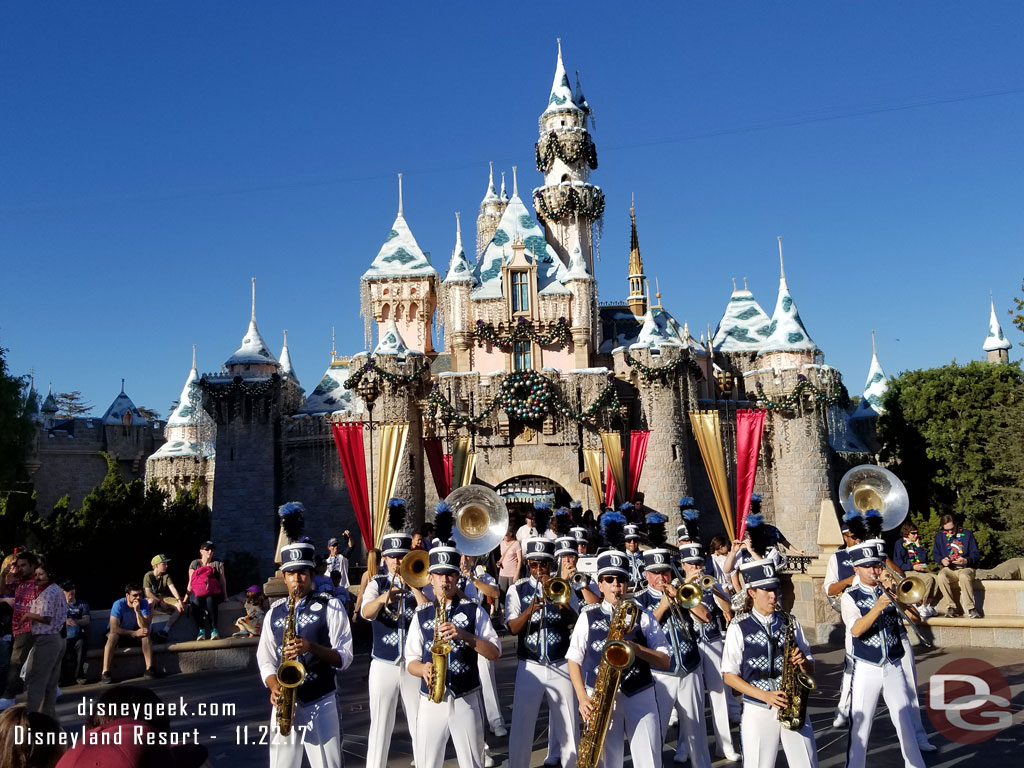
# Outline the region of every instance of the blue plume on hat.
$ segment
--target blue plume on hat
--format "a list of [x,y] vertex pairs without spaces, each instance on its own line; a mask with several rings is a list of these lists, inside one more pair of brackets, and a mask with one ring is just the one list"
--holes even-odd
[[665,515],[657,512],[651,512],[646,515],[645,520],[648,538],[653,547],[660,548],[665,545],[667,537],[665,524],[669,518]]
[[570,508],[574,510],[579,510],[583,508],[582,502],[578,500],[574,500],[570,502]]
[[535,514],[534,515],[534,526],[538,532],[538,536],[543,536],[547,530],[553,505],[550,501],[538,501],[534,503]]
[[303,533],[304,529],[304,517],[305,509],[303,504],[299,502],[288,502],[279,507],[278,512],[282,529],[286,537],[293,542],[299,540]]
[[572,523],[572,519],[570,511],[567,507],[561,507],[556,510],[552,526],[556,533],[560,535],[567,535]]
[[700,543],[700,530],[699,523],[700,511],[692,507],[685,508],[681,507],[682,512],[683,524],[686,529],[688,538],[691,542]]
[[679,499],[678,507],[682,510],[688,509],[694,507],[694,499],[688,496],[684,496]]
[[867,539],[880,539],[882,536],[883,517],[880,511],[876,509],[869,509],[864,512],[863,519],[864,528],[867,535]]
[[863,516],[856,510],[851,510],[844,516],[844,520],[847,524],[851,535],[861,541],[865,541],[869,538]]
[[769,533],[765,524],[763,516],[759,513],[750,513],[745,517],[746,533],[750,540],[750,544],[751,548],[759,559],[764,559],[770,546]]
[[600,530],[605,539],[606,543],[614,549],[619,549],[623,545],[624,539],[624,527],[627,521],[624,515],[609,508],[606,512],[601,515],[600,522]]
[[388,505],[388,516],[389,526],[396,532],[403,532],[405,528],[407,512],[405,500],[400,498],[394,497],[389,500]]
[[454,522],[453,511],[450,505],[444,501],[439,501],[435,507],[435,533],[437,538],[444,544],[451,540]]

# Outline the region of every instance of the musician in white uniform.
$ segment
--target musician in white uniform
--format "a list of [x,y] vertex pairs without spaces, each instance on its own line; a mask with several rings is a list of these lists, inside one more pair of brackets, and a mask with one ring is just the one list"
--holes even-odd
[[[628,742],[634,766],[657,766],[661,763],[662,737],[652,667],[667,671],[671,663],[668,643],[657,621],[649,611],[637,606],[639,616],[634,629],[623,637],[633,650],[635,661],[622,675],[619,690],[606,692],[614,701],[600,764],[604,768],[622,768],[626,738]],[[585,606],[573,631],[568,652],[569,672],[582,716],[586,722],[593,713],[592,695],[602,660],[610,625],[615,609],[624,598],[629,582],[629,563],[625,553],[617,550],[608,550],[598,555],[598,577],[603,603]]]
[[645,583],[644,572],[644,561],[640,546],[641,537],[639,526],[634,524],[628,524],[624,526],[625,538],[625,553],[629,562],[629,569],[630,585],[632,589],[641,589]]
[[[257,652],[257,661],[261,678],[268,689],[272,706],[270,740],[270,768],[300,768],[304,752],[312,768],[338,768],[343,767],[341,726],[335,696],[335,671],[348,668],[353,658],[352,637],[345,607],[334,596],[313,592],[314,561],[315,547],[310,543],[292,543],[281,548],[282,570],[288,593],[295,596],[295,638],[283,645],[283,637],[289,618],[288,598],[276,601],[266,615]],[[295,690],[291,734],[283,737],[278,728],[278,704],[283,690],[277,676],[282,657],[299,661],[305,668],[305,679]]]
[[[496,601],[500,596],[497,580],[485,571],[485,567],[479,563],[479,557],[475,556],[463,555],[461,562],[461,575],[459,586],[465,596],[485,609],[485,597]],[[508,734],[504,721],[498,699],[494,663],[484,656],[478,655],[481,679],[481,690],[485,708],[485,716],[491,731],[495,736],[502,737]]]
[[924,768],[925,763],[915,733],[913,711],[901,661],[905,652],[901,636],[902,620],[880,582],[886,556],[882,539],[873,539],[848,547],[850,560],[855,572],[853,584],[844,592],[840,601],[843,620],[851,639],[853,662],[851,699],[854,703],[851,712],[847,753],[847,768],[863,768],[866,763],[868,743],[879,696],[883,696],[898,737],[905,765],[911,768]]
[[787,694],[780,689],[785,660],[785,650],[789,624],[793,622],[793,644],[789,659],[800,671],[813,676],[813,659],[802,629],[794,616],[779,611],[779,582],[776,576],[774,561],[765,559],[745,563],[739,567],[746,586],[748,613],[736,616],[727,629],[722,669],[725,683],[743,695],[741,738],[744,768],[774,768],[780,743],[790,768],[816,768],[818,764],[813,730],[808,716],[799,730],[783,729],[777,712],[788,703]]

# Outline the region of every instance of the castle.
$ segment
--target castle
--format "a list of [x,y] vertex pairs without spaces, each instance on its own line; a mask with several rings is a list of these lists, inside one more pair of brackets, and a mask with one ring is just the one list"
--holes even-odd
[[[194,360],[177,407],[164,428],[165,441],[146,461],[146,479],[168,490],[199,484],[213,511],[211,532],[220,553],[251,551],[269,569],[277,537],[276,507],[288,500],[305,503],[307,531],[317,542],[357,526],[331,430],[332,421],[361,423],[370,493],[376,488],[380,466],[372,466],[381,435],[376,425],[405,421],[408,429],[394,491],[422,521],[438,498],[424,440],[438,437],[448,453],[460,438],[473,451],[475,480],[497,489],[516,515],[539,498],[601,510],[600,492],[584,456],[602,450],[602,431],[628,435],[631,430],[650,430],[639,486],[647,510],[665,512],[675,524],[679,497],[692,495],[703,512],[706,536],[721,529],[712,490],[689,418],[690,411],[718,411],[726,447],[735,439],[736,408],[765,407],[767,415],[755,485],[768,519],[780,526],[794,546],[816,553],[822,504],[833,504],[836,483],[847,467],[870,459],[873,426],[886,380],[875,354],[860,408],[848,415],[842,376],[827,364],[801,319],[780,258],[780,286],[772,315],[765,312],[746,285],[734,288],[714,333],[696,340],[647,289],[635,209],[631,209],[631,240],[626,275],[629,294],[621,302],[599,302],[594,269],[595,231],[605,212],[604,192],[590,180],[598,165],[589,108],[578,79],[572,88],[559,49],[553,83],[540,119],[535,161],[543,184],[524,195],[514,168],[509,195],[504,173],[499,188],[491,171],[476,222],[475,242],[467,254],[457,213],[455,243],[448,265],[433,265],[406,222],[399,179],[398,211],[388,235],[359,282],[367,339],[379,339],[372,352],[343,357],[333,350],[326,372],[308,395],[299,383],[286,346],[275,357],[257,327],[254,283],[252,316],[242,343],[217,372],[199,375]],[[991,346],[1004,341],[1001,330],[990,330]],[[435,330],[443,330],[443,349],[434,349]]]

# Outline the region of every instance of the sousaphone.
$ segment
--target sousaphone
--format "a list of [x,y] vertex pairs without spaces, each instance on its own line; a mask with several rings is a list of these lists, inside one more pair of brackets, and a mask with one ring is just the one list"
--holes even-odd
[[898,477],[884,467],[864,464],[850,469],[843,477],[840,483],[838,492],[840,504],[846,512],[857,511],[862,513],[870,509],[877,509],[883,517],[882,529],[886,531],[899,527],[903,522],[909,510],[909,498],[905,487]]
[[444,499],[452,509],[454,522],[452,536],[456,548],[461,554],[469,556],[478,556],[486,554],[498,546],[507,531],[509,522],[509,514],[506,504],[500,495],[492,489],[479,485],[468,485],[456,489]]

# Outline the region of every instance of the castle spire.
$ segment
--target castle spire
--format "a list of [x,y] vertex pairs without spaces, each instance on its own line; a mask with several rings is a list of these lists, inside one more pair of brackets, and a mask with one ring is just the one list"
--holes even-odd
[[571,89],[562,57],[561,39],[557,37],[558,49],[556,67],[551,90],[545,113],[570,111],[581,112],[580,108],[576,105],[574,96]]
[[252,284],[251,315],[251,320],[254,324],[256,319],[255,312],[255,278],[254,276],[251,278]]
[[482,204],[498,200],[498,196],[495,187],[493,169],[493,160],[489,164],[489,176],[487,188],[483,199]]
[[780,275],[782,280],[785,281],[785,276],[782,245],[782,240],[781,236],[778,236],[779,255],[780,265]]
[[196,344],[192,344],[192,364],[191,369],[196,371]]
[[712,337],[713,348],[719,352],[756,352],[769,335],[770,319],[755,299],[747,284],[747,279],[743,278],[745,287],[739,290],[734,277],[732,294],[721,319]]
[[267,365],[276,367],[278,363],[260,333],[257,325],[255,311],[255,277],[252,277],[252,302],[250,323],[241,345],[224,364],[227,367],[239,365]]
[[1008,352],[1012,345],[1005,337],[995,311],[993,298],[990,292],[990,321],[988,334],[983,344],[983,349],[987,354],[987,361],[997,363],[1008,363]]
[[780,279],[779,292],[776,307],[768,328],[768,334],[757,353],[761,355],[771,352],[818,352],[817,346],[810,337],[800,318],[798,310],[787,283],[782,254],[781,235],[779,239]]
[[400,217],[403,216],[403,200],[402,177],[402,173],[398,173],[398,211],[397,215]]
[[628,273],[629,295],[627,299],[627,304],[635,317],[643,317],[647,310],[648,301],[644,291],[644,274],[637,233],[635,209],[635,199],[631,199],[630,215],[631,223],[631,235],[630,252],[628,264]]
[[855,419],[876,417],[885,411],[882,406],[882,399],[888,387],[888,380],[879,362],[877,354],[877,348],[874,329],[872,331],[872,357],[863,393],[860,402],[851,417]]
[[281,372],[287,375],[298,384],[298,378],[291,361],[287,337],[287,330],[283,330],[283,346],[280,357]]
[[513,181],[513,188],[512,197],[518,197],[517,169],[517,166],[513,165],[512,167]]
[[506,190],[505,172],[503,170],[501,173],[501,180],[500,199],[503,201],[508,201],[509,199]]
[[443,282],[447,284],[456,283],[474,283],[473,269],[465,254],[462,238],[460,212],[455,212],[456,220],[456,240],[448,270]]

